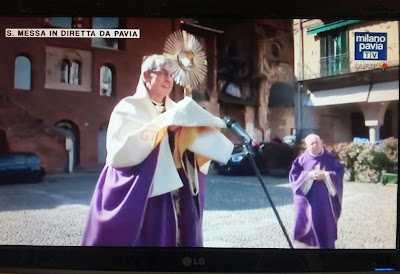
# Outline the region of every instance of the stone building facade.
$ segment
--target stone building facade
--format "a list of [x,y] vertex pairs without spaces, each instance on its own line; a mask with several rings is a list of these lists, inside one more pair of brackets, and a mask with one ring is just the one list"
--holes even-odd
[[[326,142],[348,142],[357,137],[367,139],[373,143],[385,138],[392,137],[398,138],[399,62],[399,21],[349,20],[295,19],[293,23],[295,67],[295,74],[301,85],[296,97],[296,127],[301,138],[311,132],[319,133]],[[367,59],[363,60],[356,58],[356,54],[360,49],[356,47],[356,38],[358,34],[364,35],[386,34],[385,45],[386,58],[382,60]],[[374,43],[374,47],[379,46]]]
[[[220,115],[232,117],[242,124],[245,129],[258,141],[269,141],[274,138],[281,138],[292,133],[295,126],[294,119],[294,100],[296,80],[293,69],[293,41],[291,31],[291,20],[244,20],[239,22],[228,22],[223,26],[224,34],[218,52],[220,60],[217,78],[220,107]],[[227,132],[230,137],[235,140],[234,136]]]
[[[193,92],[193,98],[213,114],[222,117],[228,115],[236,119],[260,142],[289,135],[294,127],[294,102],[293,43],[290,20],[240,20],[151,18],[83,17],[30,17],[18,18],[0,18],[0,29],[4,32],[5,28],[115,28],[140,29],[140,39],[40,38],[12,38],[0,37],[0,74],[4,76],[0,80],[0,151],[31,151],[39,154],[49,172],[73,171],[76,167],[87,168],[105,163],[105,139],[108,120],[114,106],[123,98],[133,94],[139,77],[142,57],[154,53],[162,53],[165,40],[174,30],[183,29],[197,36],[207,53],[208,69],[207,79]],[[175,84],[171,97],[176,101],[183,98],[183,89]],[[228,129],[223,132],[235,142],[240,142]],[[229,83],[239,94],[232,95],[231,88],[227,89]]]

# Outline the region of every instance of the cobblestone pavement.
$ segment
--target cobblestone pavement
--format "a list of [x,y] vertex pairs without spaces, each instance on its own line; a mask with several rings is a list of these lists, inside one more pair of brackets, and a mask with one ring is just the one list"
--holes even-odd
[[[80,245],[88,211],[88,205],[99,173],[77,173],[72,175],[66,174],[48,175],[42,183],[34,184],[0,185],[0,245],[64,245],[73,246]],[[204,214],[204,243],[206,247],[287,248],[288,244],[276,217],[260,184],[256,177],[237,177],[210,175],[208,178],[206,194],[206,206]],[[352,248],[387,249],[395,248],[396,227],[397,185],[387,185],[345,182],[342,216],[339,221],[339,237],[336,248]],[[288,233],[292,238],[294,222],[292,194],[286,179],[265,176],[264,181]]]
[[[232,177],[210,176],[208,185],[209,203],[204,220],[205,245],[216,247],[250,247],[285,248],[289,246],[276,217],[260,184],[256,177]],[[345,182],[344,190],[342,215],[338,224],[338,240],[335,245],[339,249],[396,249],[396,231],[397,185],[388,185]],[[292,240],[294,225],[294,208],[291,190],[285,178],[264,177],[265,183],[287,232]],[[226,186],[221,189],[217,188],[218,183]]]

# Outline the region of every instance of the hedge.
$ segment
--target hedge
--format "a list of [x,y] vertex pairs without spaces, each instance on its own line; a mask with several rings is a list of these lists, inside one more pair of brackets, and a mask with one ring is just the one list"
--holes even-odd
[[398,173],[398,139],[393,138],[389,138],[379,142],[379,144],[356,144],[352,142],[350,143],[339,143],[330,145],[326,145],[326,149],[338,157],[350,174],[349,181],[354,181],[356,172],[360,172],[364,177],[374,183],[378,183],[383,172],[394,173]]

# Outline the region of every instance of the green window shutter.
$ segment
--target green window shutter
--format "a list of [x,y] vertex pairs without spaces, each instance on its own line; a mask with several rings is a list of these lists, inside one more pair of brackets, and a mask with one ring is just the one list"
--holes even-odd
[[342,54],[341,56],[342,50],[342,38],[341,33],[338,33],[333,39],[333,41],[335,45],[334,59],[333,61],[334,67],[334,71],[336,72],[341,70],[341,60]]
[[321,36],[320,39],[320,56],[323,57],[327,56],[327,52],[326,41],[326,36]]
[[341,46],[342,50],[341,55],[341,70],[344,71],[348,71],[349,69],[349,52],[348,35],[348,31],[342,31],[341,34]]
[[347,53],[349,52],[348,47],[348,32],[346,31],[342,31],[341,34],[341,39],[342,43],[341,46],[342,50],[342,54]]
[[347,30],[340,31],[336,31],[338,30],[329,32],[324,35],[320,35],[320,67],[321,77],[331,76],[348,71],[349,66],[348,35]]
[[327,40],[328,40],[326,36],[321,36],[320,39],[320,75],[323,77],[327,76],[328,72],[327,73],[328,65],[328,60]]

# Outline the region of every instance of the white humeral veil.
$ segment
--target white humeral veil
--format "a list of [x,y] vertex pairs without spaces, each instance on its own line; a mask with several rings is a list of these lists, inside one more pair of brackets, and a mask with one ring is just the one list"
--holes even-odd
[[[186,97],[177,103],[167,97],[165,103],[166,111],[159,115],[153,105],[141,77],[135,94],[121,100],[114,109],[111,115],[107,133],[107,139],[106,143],[107,153],[106,163],[115,168],[134,166],[139,164],[146,159],[155,147],[157,134],[162,129],[171,125],[186,127],[208,127],[213,128],[200,136],[187,148],[193,152],[224,164],[228,161],[233,149],[233,144],[218,129],[226,127],[224,121],[205,110],[190,97]],[[173,191],[183,186],[174,161],[168,142],[168,135],[166,134],[161,141],[157,162],[153,178],[152,188],[149,196],[152,197]],[[210,161],[198,168],[200,172],[207,173]],[[197,194],[198,184],[196,178],[192,185],[193,194]],[[189,177],[197,177],[197,168],[185,170],[193,175]]]

